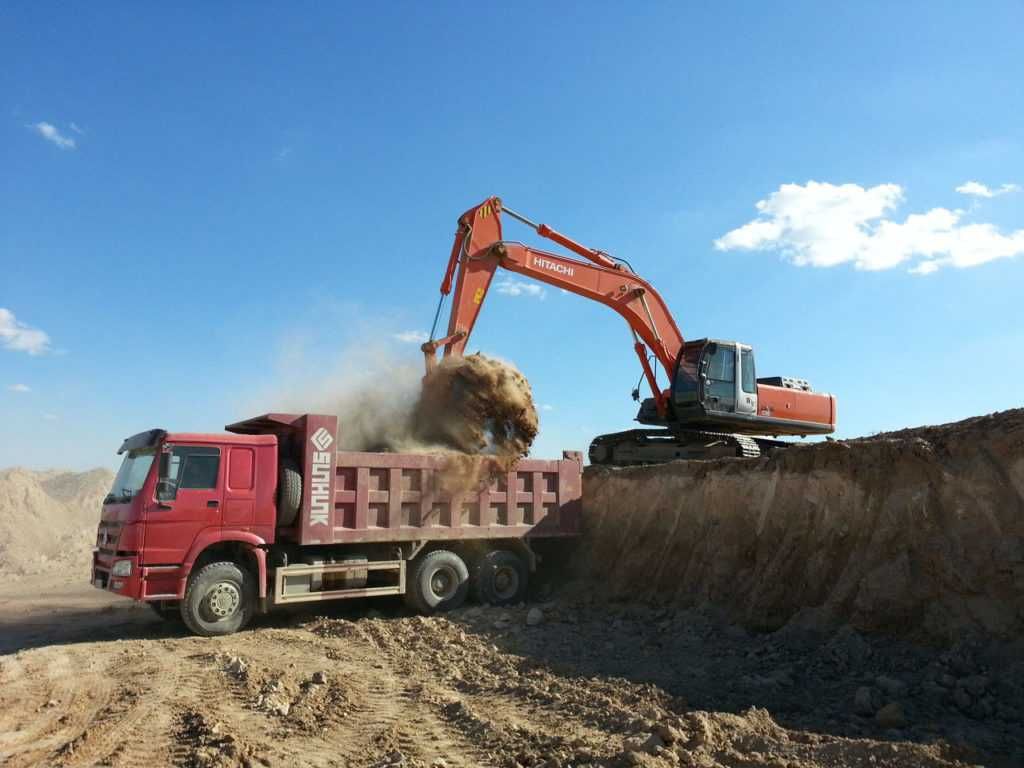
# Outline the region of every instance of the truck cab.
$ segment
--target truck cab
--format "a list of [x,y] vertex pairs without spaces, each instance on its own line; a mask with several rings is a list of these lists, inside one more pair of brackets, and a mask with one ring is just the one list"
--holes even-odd
[[103,504],[93,559],[93,585],[136,599],[150,601],[178,600],[183,594],[188,573],[197,554],[210,544],[246,540],[273,543],[275,532],[275,490],[277,471],[277,438],[272,435],[220,435],[171,433],[156,428],[127,438],[118,452],[124,458]]

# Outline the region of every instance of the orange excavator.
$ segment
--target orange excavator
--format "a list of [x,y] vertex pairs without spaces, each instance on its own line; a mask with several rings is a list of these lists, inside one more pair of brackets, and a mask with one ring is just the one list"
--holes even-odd
[[[581,244],[543,224],[538,224],[504,206],[499,197],[492,197],[462,214],[440,290],[441,295],[430,340],[422,345],[428,371],[436,364],[438,348],[445,357],[463,354],[493,278],[499,267],[599,302],[619,313],[628,322],[643,375],[653,395],[641,402],[636,421],[653,429],[637,429],[597,436],[590,445],[589,458],[593,464],[622,465],[659,463],[676,459],[702,459],[726,456],[758,456],[788,445],[771,437],[829,434],[835,430],[836,400],[832,394],[813,392],[806,380],[784,377],[756,378],[753,348],[734,341],[704,339],[685,341],[667,305],[652,285],[635,273],[626,261]],[[502,237],[502,215],[513,218],[583,259],[541,250]],[[455,285],[447,335],[434,339],[445,298]],[[663,370],[669,385],[664,390],[657,381],[657,365]],[[633,399],[639,401],[639,390],[633,390]]]

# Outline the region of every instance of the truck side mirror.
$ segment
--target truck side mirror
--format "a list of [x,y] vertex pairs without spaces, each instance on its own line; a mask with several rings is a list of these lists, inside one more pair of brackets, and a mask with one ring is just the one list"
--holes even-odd
[[174,481],[166,478],[158,480],[156,491],[156,499],[161,502],[172,501],[176,498],[176,485]]
[[173,501],[176,497],[177,486],[175,480],[168,477],[171,457],[172,453],[166,450],[160,453],[158,479],[156,487],[156,496],[157,500],[162,502],[169,501]]

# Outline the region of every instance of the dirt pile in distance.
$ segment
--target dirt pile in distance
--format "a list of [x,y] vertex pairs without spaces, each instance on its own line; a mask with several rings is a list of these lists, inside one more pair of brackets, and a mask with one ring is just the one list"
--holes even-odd
[[478,354],[444,359],[424,378],[420,397],[410,416],[410,432],[416,444],[441,448],[451,452],[448,468],[441,479],[442,490],[449,492],[466,491],[482,485],[494,474],[506,471],[518,460],[527,455],[538,430],[539,422],[530,387],[525,377],[510,364]]
[[81,577],[85,577],[96,532],[102,501],[114,479],[111,472],[99,469],[81,473],[54,471],[37,471],[16,468],[0,471],[0,573],[6,576],[31,574],[69,566],[81,571]]
[[586,581],[611,598],[639,599],[684,606],[713,606],[749,628],[772,630],[787,624],[812,628],[849,624],[855,629],[946,642],[968,631],[1005,639],[1024,636],[1024,409],[866,439],[793,446],[771,458],[681,462],[658,466],[612,470],[590,467],[584,480],[585,538],[578,563]]

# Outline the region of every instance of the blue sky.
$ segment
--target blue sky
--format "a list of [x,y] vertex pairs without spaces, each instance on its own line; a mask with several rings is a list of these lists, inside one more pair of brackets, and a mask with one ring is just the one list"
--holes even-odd
[[[394,336],[429,329],[457,215],[490,194],[586,243],[626,258],[666,297],[685,336],[734,338],[754,345],[760,373],[801,376],[838,396],[841,436],[947,420],[1021,405],[1024,263],[1024,65],[1019,46],[1024,10],[1020,2],[807,4],[779,4],[541,4],[270,4],[51,6],[39,3],[0,6],[0,308],[0,465],[87,467],[112,464],[120,438],[149,427],[212,430],[274,402],[282,388],[330,385],[333,376],[389,380],[392,365],[419,365],[418,347]],[[593,434],[631,426],[638,369],[624,322],[605,308],[549,289],[540,294],[511,285],[490,295],[470,346],[517,362],[545,408],[537,454],[585,448]],[[527,231],[508,222],[507,235],[527,239]]]

